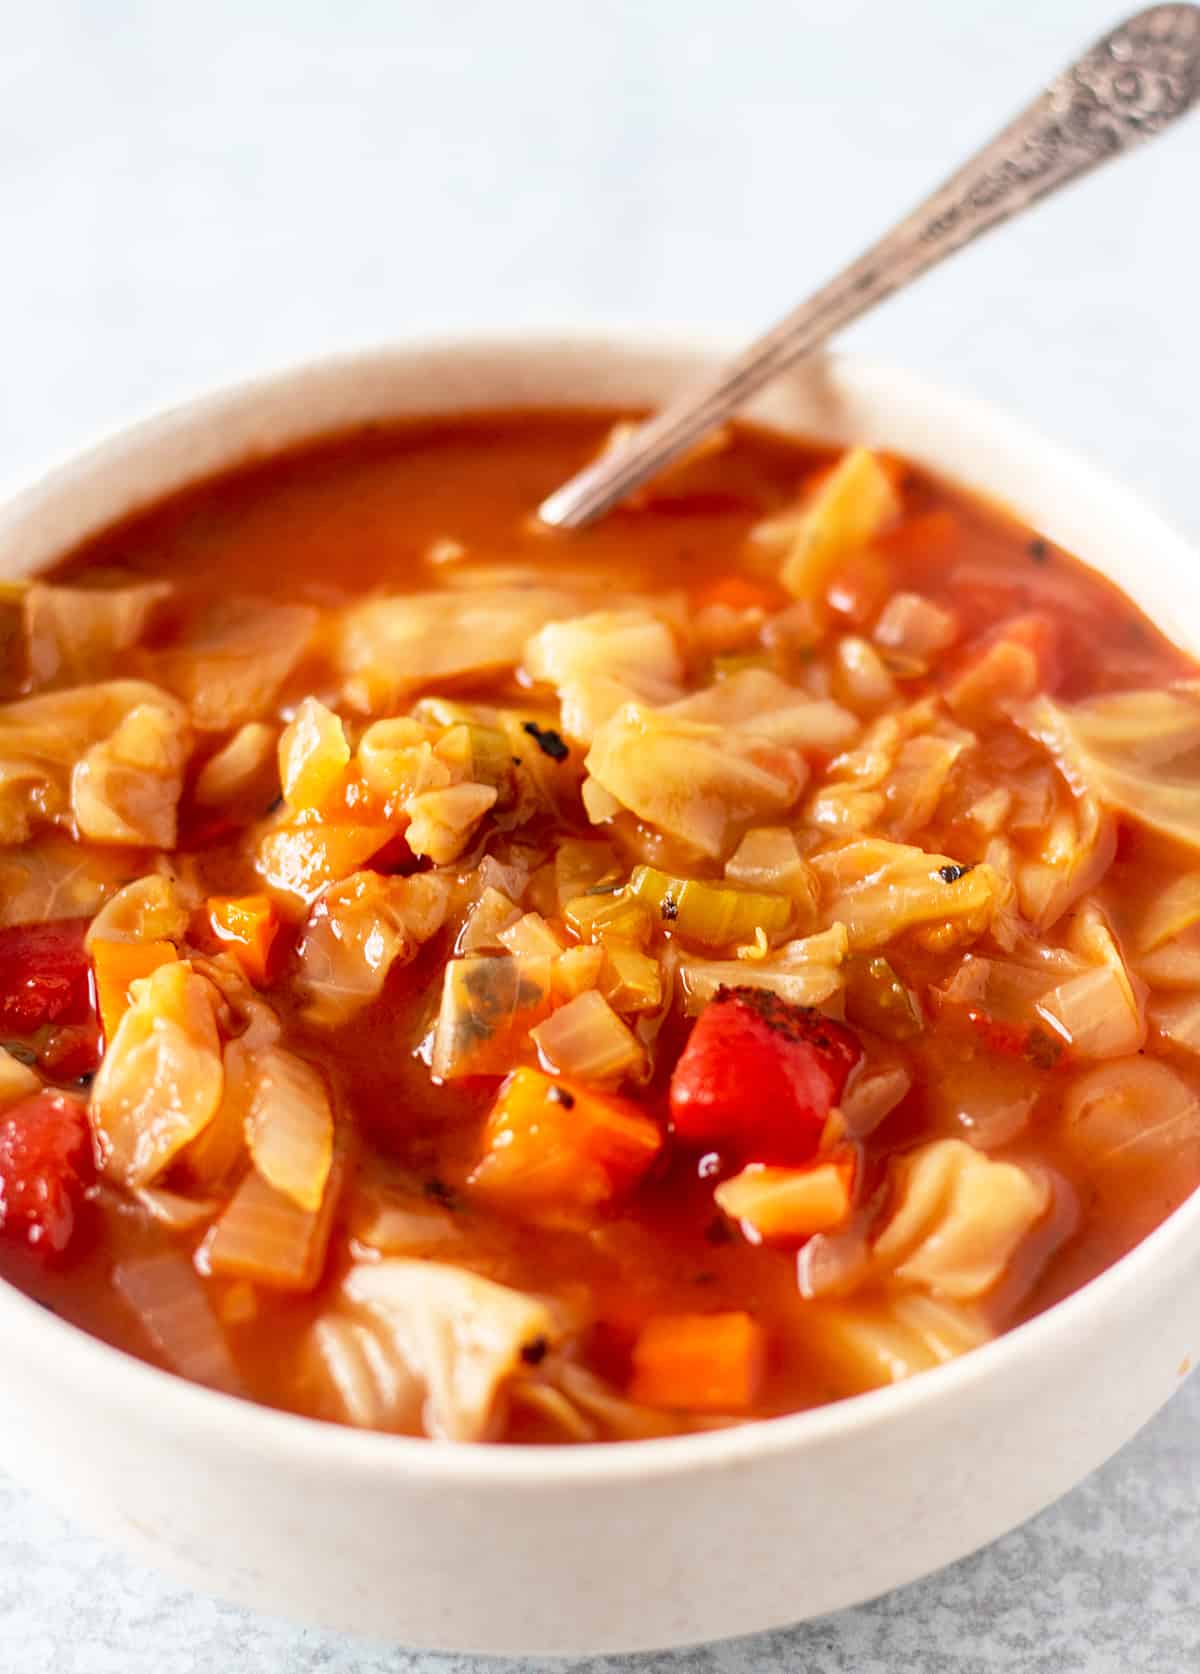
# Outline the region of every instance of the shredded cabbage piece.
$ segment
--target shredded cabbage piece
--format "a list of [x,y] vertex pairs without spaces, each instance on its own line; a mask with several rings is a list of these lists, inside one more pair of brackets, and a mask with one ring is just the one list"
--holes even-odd
[[899,512],[899,500],[891,479],[877,458],[865,448],[857,447],[846,451],[835,468],[821,483],[797,516],[758,525],[751,536],[759,545],[783,549],[782,583],[794,596],[822,603],[831,576],[839,563],[861,551],[886,530]]
[[793,805],[806,777],[801,760],[778,748],[769,748],[739,734],[628,703],[615,713],[597,732],[585,764],[591,776],[618,802],[661,831],[713,857],[725,853],[739,824],[781,813]]
[[324,891],[313,908],[298,947],[299,970],[298,984],[306,999],[305,1016],[321,1027],[342,1025],[380,995],[391,969],[412,960],[421,946],[439,931],[444,920],[451,888],[450,879],[435,872],[396,878],[359,870]]
[[1037,1012],[1079,1057],[1114,1058],[1138,1051],[1146,1038],[1145,985],[1130,973],[1108,925],[1094,903],[1088,902],[1074,915],[1070,939],[1072,950],[1089,963],[1086,968],[1045,994],[1036,1003]]
[[572,738],[589,744],[597,728],[627,701],[641,701],[658,707],[681,696],[684,669],[675,640],[666,622],[648,610],[598,611],[566,621],[550,622],[529,640],[524,651],[524,666],[532,679],[556,687],[561,706],[563,731]]
[[350,748],[341,719],[316,698],[310,696],[303,699],[279,741],[279,776],[284,799],[293,813],[320,808],[341,781],[350,758]]
[[1089,796],[1139,822],[1146,828],[1196,849],[1200,848],[1200,681],[1184,681],[1162,690],[1124,692],[1062,707],[1046,697],[1037,698],[1018,713],[1019,722],[1045,745],[1080,799]]
[[0,842],[16,844],[27,840],[36,824],[69,822],[72,772],[95,747],[113,738],[128,718],[138,712],[165,713],[182,724],[186,720],[167,693],[143,681],[117,680],[40,695],[0,706]]
[[228,732],[254,721],[269,720],[283,686],[310,650],[318,626],[319,614],[307,606],[271,602],[255,597],[234,597],[215,605],[174,645],[145,659],[154,676],[188,706],[194,726],[205,732]]
[[125,715],[109,737],[92,745],[75,765],[71,777],[71,808],[78,831],[86,838],[97,842],[171,849],[175,842],[178,805],[192,740],[185,713],[177,703],[165,697],[136,706]]
[[28,675],[32,689],[43,690],[52,686],[73,686],[104,679],[113,673],[122,655],[142,640],[159,605],[174,591],[168,582],[143,582],[124,587],[102,589],[71,587],[35,581],[24,592],[23,609]]
[[944,1363],[989,1341],[994,1333],[983,1316],[970,1305],[917,1292],[904,1292],[878,1300],[821,1300],[808,1303],[805,1338],[810,1355],[839,1395],[851,1395],[895,1383]]
[[495,585],[474,591],[421,593],[371,600],[351,608],[341,618],[335,650],[350,705],[367,713],[393,707],[404,694],[459,675],[488,673],[519,665],[529,639],[550,621],[573,616],[580,601],[569,591],[540,586],[510,587]]
[[685,1015],[697,1015],[721,987],[747,986],[769,990],[790,1003],[801,1006],[827,1006],[843,987],[843,965],[850,947],[846,927],[836,922],[827,931],[785,944],[772,957],[759,961],[714,961],[679,957],[677,976]]
[[924,1145],[893,1163],[892,1179],[895,1209],[874,1242],[874,1259],[893,1272],[896,1278],[955,1300],[969,1300],[985,1294],[999,1281],[1020,1243],[1050,1208],[1051,1194],[1047,1181],[1011,1163],[992,1160],[960,1139],[944,1139]]
[[1192,1170],[1200,1159],[1200,1101],[1182,1077],[1168,1065],[1140,1055],[1099,1064],[1078,1077],[1063,1100],[1062,1126],[1066,1138],[1092,1168],[1105,1168],[1116,1162],[1148,1163],[1172,1168],[1178,1166],[1180,1157],[1186,1158],[1186,1167]]
[[563,1332],[549,1304],[464,1270],[434,1262],[393,1259],[354,1267],[341,1287],[342,1303],[373,1325],[389,1353],[419,1381],[424,1391],[423,1422],[427,1435],[461,1441],[483,1441],[489,1432],[498,1399],[509,1381],[523,1372],[522,1351],[537,1343],[541,1352],[560,1340]]
[[667,706],[667,714],[688,721],[729,728],[785,746],[825,752],[841,749],[860,731],[860,722],[853,713],[832,700],[813,698],[767,669],[749,668],[733,674],[700,691]]
[[93,1085],[89,1113],[107,1177],[132,1189],[153,1183],[177,1154],[210,1123],[222,1099],[223,1067],[211,985],[184,960],[161,965],[150,976],[130,983],[131,1001],[105,1053]]
[[985,933],[1011,893],[1001,877],[988,864],[962,865],[946,856],[876,838],[864,838],[815,855],[810,862],[822,881],[827,918],[845,925],[852,950],[879,948],[906,931],[918,931],[927,945],[941,950],[964,944]]

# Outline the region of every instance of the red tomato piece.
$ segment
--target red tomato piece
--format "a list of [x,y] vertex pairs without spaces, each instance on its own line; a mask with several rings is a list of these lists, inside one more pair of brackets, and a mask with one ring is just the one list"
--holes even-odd
[[43,1073],[55,1081],[68,1082],[91,1076],[98,1069],[102,1054],[100,1028],[97,1022],[93,1019],[85,1023],[68,1025],[53,1029],[46,1043],[37,1054],[38,1064]]
[[44,1091],[18,1103],[0,1116],[0,1235],[26,1244],[48,1259],[61,1255],[67,1248],[76,1229],[85,1191],[95,1178],[95,1164],[88,1121],[82,1103],[64,1094]]
[[861,1057],[860,1043],[849,1029],[811,1009],[791,1005],[765,990],[748,987],[719,990],[696,1023],[671,1079],[670,1102],[676,1133],[688,1143],[711,1146],[744,1161],[787,1164],[805,1163],[816,1152],[825,1120],[842,1095],[849,1074]]
[[91,1011],[89,960],[84,950],[84,937],[90,920],[83,918],[13,926],[0,930],[0,1031],[23,1036],[50,1022],[85,1022]]

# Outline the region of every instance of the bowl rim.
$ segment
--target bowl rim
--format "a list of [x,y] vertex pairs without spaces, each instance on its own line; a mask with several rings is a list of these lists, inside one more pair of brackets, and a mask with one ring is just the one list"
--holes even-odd
[[[214,1390],[149,1364],[47,1310],[9,1281],[0,1278],[0,1332],[14,1349],[20,1336],[56,1368],[57,1376],[142,1413],[153,1425],[192,1430],[232,1456],[237,1450],[335,1472],[343,1468],[451,1484],[552,1488],[600,1481],[647,1481],[805,1449],[892,1421],[920,1406],[951,1402],[1024,1359],[1069,1344],[1086,1321],[1131,1300],[1153,1273],[1200,1243],[1200,1188],[1134,1247],[1078,1290],[972,1352],[901,1382],[797,1412],[676,1436],[588,1445],[469,1443],[354,1429]],[[409,335],[326,354],[294,358],[241,379],[227,380],[114,427],[88,446],[69,450],[26,485],[0,491],[0,534],[59,497],[78,473],[94,472],[170,434],[251,406],[309,376],[336,378],[425,355],[547,353],[595,354],[679,352],[699,362],[735,350],[744,338],[726,329],[591,322],[583,327],[569,325]],[[1035,453],[1135,518],[1153,543],[1192,560],[1191,545],[1150,505],[1104,468],[993,403],[874,357],[838,353],[818,357],[867,384],[882,382],[903,405],[933,402],[969,426],[983,427],[1022,453]]]

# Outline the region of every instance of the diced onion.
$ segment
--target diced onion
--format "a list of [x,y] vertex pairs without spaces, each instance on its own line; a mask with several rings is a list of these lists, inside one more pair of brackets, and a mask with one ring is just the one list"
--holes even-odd
[[303,1210],[289,1197],[272,1187],[256,1171],[247,1174],[201,1248],[197,1258],[215,1275],[248,1279],[269,1288],[292,1292],[313,1291],[322,1277],[333,1219],[340,1195],[343,1170],[336,1162],[327,1179],[323,1200],[316,1210]]
[[627,1076],[639,1076],[645,1070],[645,1055],[642,1046],[600,993],[592,990],[580,994],[530,1031],[542,1062],[551,1072],[594,1082],[612,1082]]
[[117,1263],[112,1274],[114,1288],[136,1315],[152,1344],[173,1372],[189,1379],[230,1393],[240,1393],[241,1383],[224,1334],[212,1310],[202,1284],[187,1258],[183,1254],[171,1253]]
[[270,1046],[252,1058],[253,1085],[246,1117],[247,1143],[254,1166],[267,1183],[305,1211],[315,1211],[321,1203],[332,1165],[334,1129],[332,1111],[324,1080],[316,1069],[292,1053]]

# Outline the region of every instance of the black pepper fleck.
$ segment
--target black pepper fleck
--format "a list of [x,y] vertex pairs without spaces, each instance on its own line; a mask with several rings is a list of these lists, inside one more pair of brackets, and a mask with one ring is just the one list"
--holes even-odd
[[521,1359],[526,1365],[537,1366],[544,1360],[549,1350],[549,1341],[544,1335],[540,1335],[522,1345],[520,1352]]
[[1030,542],[1028,548],[1029,555],[1035,562],[1044,563],[1050,555],[1050,549],[1048,543],[1040,537],[1035,537]]
[[560,763],[568,758],[569,751],[568,747],[558,732],[552,729],[542,729],[534,722],[530,721],[523,723],[523,730],[533,738],[543,753],[555,761]]
[[1036,1068],[1048,1070],[1054,1067],[1061,1057],[1064,1049],[1064,1044],[1039,1028],[1035,1027],[1030,1030],[1026,1041],[1025,1056]]
[[678,918],[679,907],[672,895],[665,895],[662,900],[660,907],[660,914],[662,919],[669,922],[674,921]]
[[948,863],[938,869],[938,874],[942,881],[948,884],[955,883],[973,869],[972,865],[964,865],[956,863]]
[[576,1101],[574,1096],[565,1088],[555,1082],[549,1090],[548,1097],[563,1108],[568,1110],[574,1108]]
[[76,1085],[82,1089],[90,1088],[95,1078],[95,1071],[82,1074],[76,1079]]

